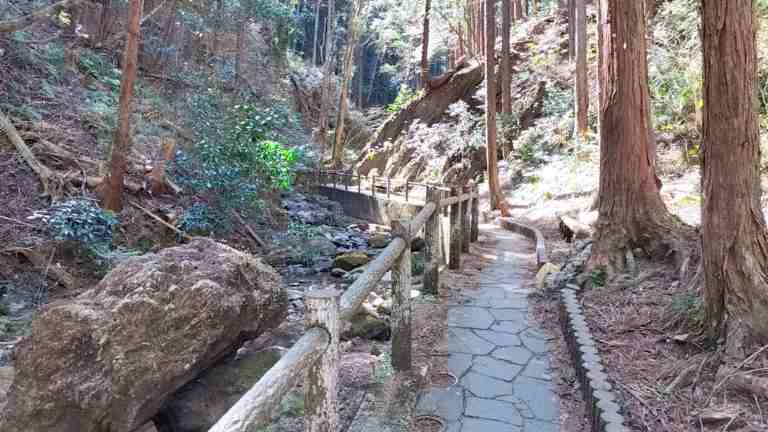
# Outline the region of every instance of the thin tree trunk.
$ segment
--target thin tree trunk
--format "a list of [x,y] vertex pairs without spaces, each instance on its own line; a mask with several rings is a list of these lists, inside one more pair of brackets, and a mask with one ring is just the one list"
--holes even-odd
[[119,103],[118,123],[111,150],[110,173],[106,183],[102,204],[105,209],[117,212],[122,210],[123,182],[127,165],[127,156],[130,152],[132,143],[130,117],[131,117],[133,93],[137,70],[139,35],[141,17],[143,5],[143,0],[131,0],[127,28],[126,44],[123,62],[123,69]]
[[729,354],[748,349],[751,342],[765,343],[768,339],[768,238],[761,206],[759,128],[757,106],[757,54],[755,36],[758,24],[751,0],[701,0],[704,71],[704,95],[702,192],[703,198],[701,227],[705,283],[704,298],[706,321],[714,337],[725,335]]
[[502,36],[501,69],[501,78],[502,112],[509,115],[512,111],[511,90],[511,70],[510,47],[511,11],[511,0],[502,0],[502,24],[501,28]]
[[586,19],[586,9],[585,0],[575,0],[575,25],[576,29],[575,34],[576,75],[575,79],[576,119],[576,137],[577,143],[582,141],[588,132],[588,121],[589,89],[587,65],[587,42]]
[[339,106],[338,108],[333,150],[331,163],[333,167],[340,167],[342,163],[345,134],[345,119],[348,113],[349,84],[351,83],[354,61],[354,54],[356,46],[355,42],[358,38],[359,22],[360,14],[362,10],[362,0],[355,0],[352,6],[352,13],[349,19],[347,39],[347,47],[344,59],[343,72],[343,77],[340,92]]
[[485,69],[486,87],[486,142],[488,175],[489,191],[491,206],[492,209],[497,209],[503,200],[501,196],[498,167],[497,135],[496,126],[496,112],[497,100],[495,64],[495,23],[494,0],[485,0],[486,9],[487,9],[485,16],[486,22],[486,35],[485,48],[487,53]]
[[327,143],[328,117],[328,113],[330,109],[332,80],[335,74],[334,60],[335,40],[335,0],[328,0],[327,31],[325,38],[325,61],[323,69],[323,86],[322,91],[320,116],[316,139],[319,144],[319,162],[321,165],[324,158]]
[[364,92],[364,78],[365,54],[366,44],[360,44],[359,48],[358,59],[359,61],[357,74],[358,76],[358,89],[357,93],[358,105],[358,109],[363,110]]
[[650,119],[648,107],[649,99],[646,51],[644,3],[640,1],[612,0],[600,0],[600,81],[601,149],[598,215],[592,261],[593,266],[606,268],[610,273],[623,270],[626,265],[626,252],[636,248],[641,248],[659,257],[678,247],[681,237],[683,225],[667,211],[656,186],[654,169],[648,156]]
[[430,19],[430,14],[431,0],[425,0],[425,5],[423,21],[422,40],[421,63],[421,79],[423,88],[428,90],[429,78],[429,41]]
[[574,61],[576,54],[575,41],[576,37],[576,33],[575,0],[568,0],[568,6],[567,4],[568,12],[568,46],[569,60]]
[[523,16],[523,7],[521,1],[522,0],[514,0],[514,17],[515,21],[519,21],[522,20]]
[[314,33],[313,42],[312,61],[312,65],[315,66],[317,65],[318,57],[317,53],[318,49],[319,24],[320,20],[320,10],[321,0],[316,0],[315,14]]

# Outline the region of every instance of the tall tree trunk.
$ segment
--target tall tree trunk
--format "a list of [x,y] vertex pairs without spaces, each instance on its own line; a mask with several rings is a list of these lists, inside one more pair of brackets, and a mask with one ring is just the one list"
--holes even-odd
[[362,110],[364,107],[363,103],[364,99],[364,82],[365,56],[366,44],[360,44],[359,48],[358,59],[359,61],[357,74],[358,76],[358,89],[357,94],[358,104],[358,109]]
[[511,75],[510,42],[511,16],[511,0],[502,0],[502,24],[501,28],[502,36],[501,69],[501,78],[502,112],[509,115],[512,111],[511,90]]
[[322,88],[320,116],[316,139],[319,145],[319,163],[322,164],[324,158],[327,142],[328,120],[328,113],[330,109],[331,97],[331,90],[333,79],[335,72],[334,61],[335,39],[335,0],[328,0],[327,32],[325,38],[325,62],[323,68],[324,72]]
[[761,206],[759,128],[757,106],[757,55],[755,37],[758,24],[751,0],[701,0],[704,71],[704,98],[702,188],[703,201],[701,226],[705,282],[704,299],[706,318],[713,336],[726,335],[728,352],[747,349],[751,343],[768,341],[768,238]]
[[523,20],[522,19],[524,15],[523,10],[522,0],[514,0],[514,17],[515,21]]
[[587,58],[587,41],[586,18],[586,9],[585,0],[575,0],[575,35],[576,75],[575,79],[576,121],[576,137],[577,143],[582,141],[588,131],[589,84],[588,81]]
[[133,93],[137,70],[138,51],[140,23],[143,5],[143,0],[131,0],[127,28],[126,45],[124,53],[122,77],[119,104],[118,124],[115,133],[111,151],[110,172],[103,195],[102,205],[105,209],[117,212],[122,210],[123,181],[125,176],[127,164],[127,157],[132,145],[130,117],[131,118]]
[[575,59],[576,51],[575,45],[576,33],[575,0],[568,0],[568,26],[567,24],[568,32],[568,44],[569,60],[574,61]]
[[351,81],[354,62],[354,54],[356,46],[355,42],[358,37],[359,21],[363,0],[355,0],[352,6],[352,12],[349,19],[347,39],[347,48],[345,53],[343,69],[343,77],[340,91],[339,108],[338,106],[334,143],[331,162],[333,167],[340,167],[342,163],[345,134],[345,119],[348,114],[349,85]]
[[431,0],[425,0],[425,5],[423,21],[422,40],[421,63],[420,65],[421,69],[421,79],[423,88],[428,90],[429,80],[429,41],[430,19],[430,14]]
[[600,0],[600,85],[601,146],[600,177],[596,234],[591,265],[605,268],[611,273],[622,270],[626,264],[626,252],[639,247],[659,257],[680,245],[682,224],[668,212],[661,199],[655,180],[654,168],[648,156],[650,119],[648,107],[649,99],[646,52],[644,1]]
[[488,175],[489,191],[491,206],[492,209],[497,209],[503,200],[501,193],[498,168],[497,134],[496,125],[496,114],[497,98],[495,64],[495,0],[485,0],[485,8],[486,32],[485,49],[487,54],[485,67],[486,89],[486,142]]
[[315,66],[317,65],[318,57],[318,38],[319,34],[320,12],[320,7],[322,0],[316,0],[315,15],[314,30],[312,58],[312,65]]

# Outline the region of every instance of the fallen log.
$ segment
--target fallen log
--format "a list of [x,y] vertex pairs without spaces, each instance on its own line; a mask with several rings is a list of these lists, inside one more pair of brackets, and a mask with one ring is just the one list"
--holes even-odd
[[43,186],[44,194],[51,195],[50,185],[51,181],[56,175],[52,170],[40,162],[35,156],[31,150],[22,139],[14,125],[4,113],[0,110],[0,133],[4,133],[20,154],[25,161],[38,176]]
[[232,210],[232,214],[235,218],[246,230],[250,236],[255,242],[257,245],[263,249],[267,249],[267,245],[255,232],[251,227],[236,211]]

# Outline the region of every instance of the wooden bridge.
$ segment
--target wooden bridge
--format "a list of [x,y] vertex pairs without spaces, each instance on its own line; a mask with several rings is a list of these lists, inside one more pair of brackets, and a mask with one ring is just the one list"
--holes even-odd
[[[312,432],[337,432],[339,422],[338,392],[340,320],[349,320],[358,310],[369,294],[388,271],[392,272],[392,295],[393,301],[391,323],[392,365],[396,371],[408,371],[412,368],[411,241],[423,229],[426,247],[423,286],[425,292],[437,294],[441,264],[446,263],[451,270],[461,268],[461,252],[468,252],[470,243],[478,240],[479,194],[476,185],[441,185],[399,181],[387,177],[363,176],[341,171],[314,171],[300,173],[298,184],[318,192],[322,188],[351,191],[363,199],[412,202],[421,208],[411,219],[392,217],[391,224],[393,240],[366,268],[342,296],[338,290],[320,290],[307,292],[304,299],[306,332],[286,354],[211,428],[208,432],[247,432],[269,424],[282,399],[305,376],[305,430]],[[441,219],[448,215],[448,230],[442,229]]]

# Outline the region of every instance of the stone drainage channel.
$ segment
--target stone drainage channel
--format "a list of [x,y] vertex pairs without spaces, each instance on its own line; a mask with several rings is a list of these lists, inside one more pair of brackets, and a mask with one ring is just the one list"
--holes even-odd
[[548,337],[528,320],[528,290],[522,286],[524,272],[520,265],[535,262],[534,256],[522,252],[530,248],[528,239],[496,227],[484,227],[483,234],[497,239],[497,260],[483,271],[480,277],[478,290],[463,292],[448,308],[448,366],[459,382],[447,388],[432,388],[420,394],[415,414],[439,417],[445,424],[444,432],[554,432],[558,430],[558,406],[550,371],[550,353]]

